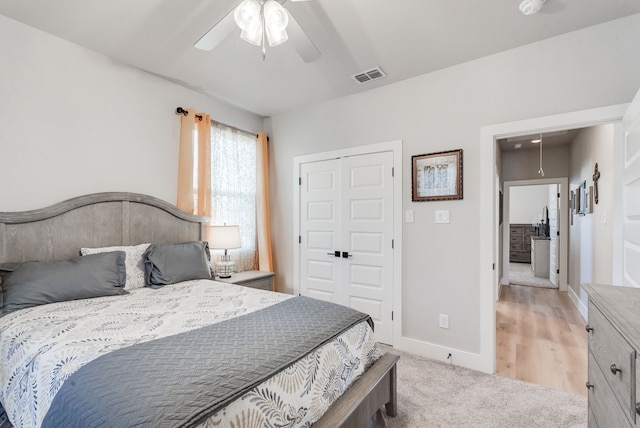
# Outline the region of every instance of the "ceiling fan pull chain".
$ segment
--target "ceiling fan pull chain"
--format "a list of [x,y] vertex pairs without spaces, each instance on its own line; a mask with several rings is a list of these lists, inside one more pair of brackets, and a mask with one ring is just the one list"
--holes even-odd
[[542,151],[543,149],[542,144],[543,146],[542,138],[542,134],[540,134],[540,167],[538,173],[543,177],[545,176],[543,168],[543,155]]

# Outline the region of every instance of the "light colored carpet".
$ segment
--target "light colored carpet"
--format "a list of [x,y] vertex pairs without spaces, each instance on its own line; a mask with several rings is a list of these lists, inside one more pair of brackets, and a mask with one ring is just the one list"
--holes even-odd
[[509,283],[515,285],[521,285],[545,288],[557,288],[548,279],[535,277],[531,269],[531,264],[525,263],[513,263],[509,263]]
[[536,427],[555,428],[582,428],[587,426],[587,401],[586,397],[554,390],[541,386],[496,375],[491,375],[431,360],[382,345],[383,352],[392,352],[401,356],[398,365],[398,415],[394,418],[385,417],[387,427],[452,428],[472,427],[477,428],[532,428]]

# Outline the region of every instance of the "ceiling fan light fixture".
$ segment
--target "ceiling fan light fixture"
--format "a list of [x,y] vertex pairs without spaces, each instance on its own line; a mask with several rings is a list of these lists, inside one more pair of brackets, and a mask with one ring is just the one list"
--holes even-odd
[[288,40],[288,35],[285,30],[279,31],[275,31],[267,26],[265,30],[269,46],[272,47],[280,45]]
[[261,6],[257,0],[244,0],[236,9],[234,13],[234,19],[237,25],[245,32],[251,33],[255,31],[258,26],[261,26]]
[[540,11],[546,0],[523,0],[519,6],[520,11],[525,15],[529,16],[534,14]]
[[289,17],[287,12],[281,4],[274,0],[269,0],[264,3],[264,13],[265,27],[274,31],[279,32],[283,31],[287,28],[289,21]]
[[252,44],[257,46],[261,46],[262,42],[263,34],[263,28],[261,22],[256,28],[251,31],[241,31],[240,38]]
[[263,9],[265,32],[270,48],[281,44],[288,40],[288,36],[286,29],[289,23],[289,16],[286,10],[281,4],[274,0],[269,0],[264,3]]

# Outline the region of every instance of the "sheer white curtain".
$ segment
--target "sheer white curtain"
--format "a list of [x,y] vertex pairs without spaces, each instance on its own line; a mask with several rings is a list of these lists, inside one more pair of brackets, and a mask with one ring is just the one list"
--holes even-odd
[[211,219],[212,225],[238,225],[240,228],[242,248],[229,251],[231,258],[236,264],[236,271],[243,271],[256,269],[256,135],[212,121],[211,128]]

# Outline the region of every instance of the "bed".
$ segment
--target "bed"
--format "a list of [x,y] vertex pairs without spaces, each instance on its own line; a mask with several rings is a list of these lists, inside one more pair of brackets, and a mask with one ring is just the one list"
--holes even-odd
[[[309,299],[213,281],[205,276],[184,280],[180,275],[155,288],[124,286],[140,282],[126,257],[145,255],[147,264],[158,253],[158,260],[168,259],[164,251],[192,251],[205,235],[206,218],[186,214],[164,201],[145,195],[108,192],[77,197],[40,210],[0,214],[0,265],[9,270],[21,262],[40,261],[36,267],[56,275],[59,265],[46,262],[81,263],[82,269],[105,273],[127,291],[109,289],[109,295],[60,301],[18,309],[0,318],[0,356],[3,360],[3,370],[0,374],[0,401],[8,416],[1,428],[16,426],[178,426],[201,427],[228,426],[365,426],[384,421],[380,409],[384,408],[388,417],[396,414],[396,364],[398,357],[389,353],[381,355],[366,317],[345,308]],[[317,327],[329,318],[336,320],[336,326]],[[189,243],[190,247],[176,247],[177,243]],[[6,297],[9,282],[2,284]],[[19,275],[12,271],[11,282]]]

